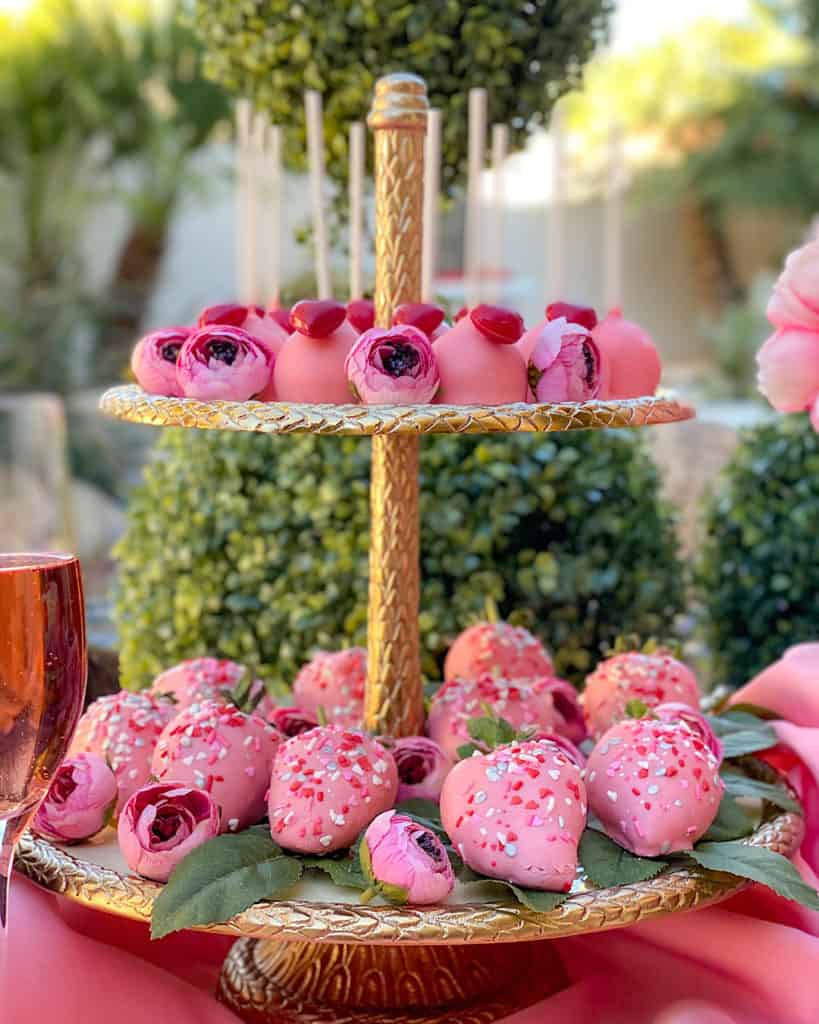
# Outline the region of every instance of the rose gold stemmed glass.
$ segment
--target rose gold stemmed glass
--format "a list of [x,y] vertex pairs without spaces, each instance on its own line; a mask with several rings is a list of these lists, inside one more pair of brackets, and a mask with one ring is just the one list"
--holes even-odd
[[0,554],[0,982],[4,979],[8,937],[8,892],[15,845],[36,811],[66,753],[82,708],[87,675],[87,658],[82,584],[78,560],[67,554]]

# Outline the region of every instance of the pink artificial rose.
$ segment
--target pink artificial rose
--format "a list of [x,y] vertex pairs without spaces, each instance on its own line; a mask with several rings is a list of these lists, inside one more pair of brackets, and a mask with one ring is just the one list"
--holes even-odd
[[410,799],[426,799],[435,801],[439,799],[444,780],[453,766],[449,758],[437,743],[425,736],[409,736],[392,741],[388,747],[396,763],[399,779],[398,802]]
[[119,846],[129,868],[147,878],[162,882],[167,881],[175,867],[194,849],[218,835],[220,831],[220,812],[212,797],[204,790],[169,782],[144,786],[132,795],[126,803],[119,818],[118,831]]
[[422,331],[409,325],[401,325],[388,329],[373,328],[360,335],[353,345],[346,359],[345,370],[349,383],[357,398],[365,404],[414,404],[430,402],[438,391],[440,380],[436,358],[430,341]]
[[284,706],[275,708],[267,714],[267,720],[284,736],[288,738],[299,735],[319,726],[318,718],[310,711],[301,708]]
[[819,334],[803,329],[780,329],[764,343],[757,354],[758,377],[757,382],[760,391],[779,412],[798,412],[810,408],[819,396]]
[[585,401],[596,397],[600,389],[601,363],[599,350],[588,329],[578,324],[570,324],[566,319],[561,317],[545,324],[533,347],[528,365],[529,386],[537,402]]
[[177,369],[177,380],[185,396],[206,401],[219,399],[245,401],[264,393],[270,385],[275,357],[271,349],[241,328],[217,324],[196,330],[185,342],[178,356]]
[[713,730],[707,718],[699,711],[684,703],[670,702],[656,706],[650,713],[662,722],[673,724],[681,722],[700,738],[721,764],[723,757],[723,745]]
[[768,319],[776,328],[792,328],[819,331],[819,241],[813,241],[794,251],[788,256],[783,270],[775,285],[767,310]]
[[532,742],[541,742],[557,746],[578,768],[583,769],[586,762],[586,757],[574,743],[564,735],[549,729],[539,728],[527,739]]
[[102,757],[91,753],[82,753],[66,759],[57,771],[45,799],[36,813],[32,827],[35,832],[46,838],[66,843],[83,841],[96,835],[109,823],[116,807],[118,789],[116,779],[111,769]]
[[134,348],[131,359],[131,369],[141,387],[148,393],[174,397],[182,397],[182,391],[177,379],[177,366],[178,356],[183,344],[192,332],[188,327],[176,326],[155,331],[142,338]]
[[439,903],[446,899],[454,887],[454,875],[446,849],[434,833],[411,818],[391,810],[378,815],[367,828],[360,849],[361,865],[374,890],[393,902],[420,905]]

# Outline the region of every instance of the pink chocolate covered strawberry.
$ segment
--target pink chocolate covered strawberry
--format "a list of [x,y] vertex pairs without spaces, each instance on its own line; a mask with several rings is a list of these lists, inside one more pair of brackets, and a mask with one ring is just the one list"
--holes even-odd
[[336,652],[319,652],[300,670],[293,684],[294,701],[302,708],[314,714],[321,708],[330,724],[353,728],[360,726],[362,720],[364,692],[367,672],[366,651],[362,648],[351,648]]
[[100,698],[91,704],[80,720],[71,745],[70,754],[94,753],[106,760],[117,779],[118,793],[117,811],[121,810],[130,795],[146,784],[150,777],[153,754],[162,730],[176,713],[174,705],[148,693],[121,692]]
[[192,704],[220,696],[227,691],[232,691],[247,672],[245,666],[231,660],[205,657],[183,661],[165,670],[156,677],[151,686],[151,693],[158,698],[166,696],[175,700],[177,713]]
[[689,668],[665,651],[660,650],[655,653],[632,651],[617,654],[600,663],[586,681],[583,697],[584,712],[589,732],[597,738],[613,724],[625,717],[629,701],[640,701],[650,709],[662,703],[673,702],[686,704],[695,709],[699,707],[700,692],[696,678]]
[[550,677],[533,680],[509,680],[485,676],[475,680],[456,679],[445,682],[433,697],[427,721],[427,733],[453,761],[458,759],[458,748],[471,742],[467,726],[470,719],[482,717],[488,713],[505,720],[517,730],[527,727],[555,730],[578,742],[585,735],[578,703],[573,688],[566,682]]
[[474,755],[456,765],[445,780],[441,797],[441,820],[459,855],[470,868],[487,876],[506,880],[526,887],[546,890],[569,891],[576,874],[578,844],[586,822],[587,800],[581,769],[568,758],[563,750],[548,741],[532,741],[502,746],[485,755]]
[[314,729],[284,742],[277,753],[271,777],[268,805],[271,834],[274,840],[286,849],[309,854],[323,854],[350,846],[366,826],[378,815],[394,806],[398,788],[398,776],[393,758],[378,742],[365,734],[333,726]]
[[208,791],[221,809],[221,831],[237,831],[257,823],[264,816],[265,800],[273,759],[280,741],[278,732],[261,717],[240,712],[235,706],[220,700],[210,700],[189,707],[174,717],[164,730],[156,747],[152,765],[153,775],[160,781],[172,781]]
[[508,679],[527,679],[553,675],[554,670],[550,656],[541,642],[526,628],[501,621],[490,622],[486,621],[470,626],[459,635],[448,651],[444,665],[444,679],[463,678],[476,678],[489,673]]
[[589,757],[586,768],[586,780],[590,806],[612,839],[635,854],[650,857],[689,849],[707,830],[716,816],[725,786],[719,774],[719,759],[699,733],[685,722],[671,724],[648,718],[623,720],[605,732]]

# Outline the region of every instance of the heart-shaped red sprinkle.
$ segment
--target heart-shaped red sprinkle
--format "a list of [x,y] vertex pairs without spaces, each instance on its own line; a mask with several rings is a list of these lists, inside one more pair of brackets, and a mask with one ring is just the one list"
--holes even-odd
[[349,302],[347,306],[347,318],[350,324],[357,330],[362,333],[367,330],[371,329],[374,325],[375,315],[374,303],[370,300],[366,299],[357,299]]
[[524,331],[524,323],[521,317],[513,311],[506,308],[482,304],[474,308],[470,313],[471,320],[475,327],[488,339],[500,344],[514,344],[519,340]]
[[545,313],[547,320],[551,321],[563,317],[568,321],[585,327],[589,330],[593,330],[599,322],[594,308],[565,302],[555,302],[546,307]]
[[258,306],[247,306],[234,303],[225,303],[208,307],[199,314],[197,323],[199,327],[209,326],[215,324],[220,324],[241,327],[244,323],[249,313],[254,312],[260,316],[264,316],[264,310]]
[[291,311],[291,320],[295,330],[313,339],[325,339],[338,329],[346,318],[346,309],[344,305],[333,300],[303,300],[295,305]]
[[291,319],[291,311],[289,307],[271,307],[268,311],[267,315],[274,320],[290,334],[293,330],[293,325]]
[[393,325],[407,325],[415,327],[420,330],[429,337],[443,322],[445,314],[443,309],[435,304],[419,303],[406,303],[396,308],[393,320]]

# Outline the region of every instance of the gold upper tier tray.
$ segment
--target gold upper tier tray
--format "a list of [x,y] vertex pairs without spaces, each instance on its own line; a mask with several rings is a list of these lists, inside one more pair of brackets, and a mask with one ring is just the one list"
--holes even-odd
[[377,406],[217,401],[205,402],[187,398],[173,398],[148,394],[135,384],[109,389],[102,397],[100,407],[107,414],[126,421],[156,426],[243,431],[274,434],[283,433],[314,433],[330,435],[370,435],[469,434],[507,432],[550,432],[587,429],[630,428],[683,421],[695,417],[693,408],[668,395],[622,400],[534,404],[521,403],[493,406],[418,405],[412,406]]

